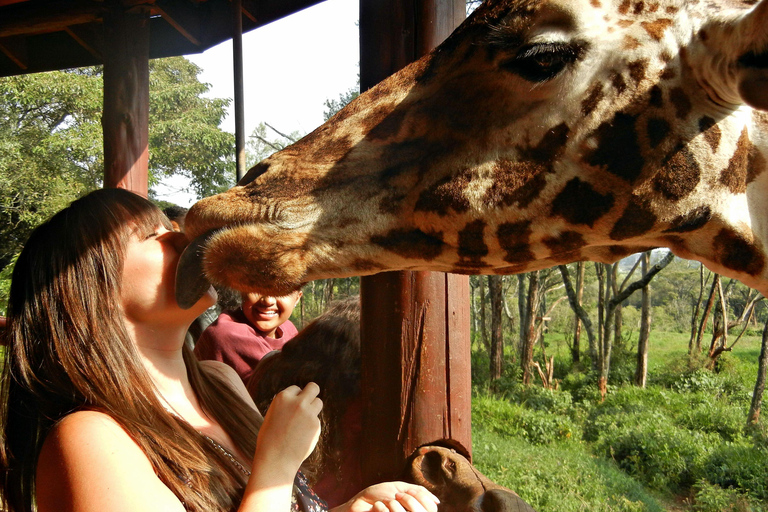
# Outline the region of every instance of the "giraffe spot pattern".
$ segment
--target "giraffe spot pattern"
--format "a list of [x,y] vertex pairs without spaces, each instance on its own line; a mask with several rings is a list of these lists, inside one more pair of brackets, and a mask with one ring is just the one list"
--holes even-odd
[[384,235],[375,235],[371,237],[371,242],[380,247],[408,259],[419,259],[429,261],[433,260],[441,254],[445,248],[441,232],[437,232],[425,233],[424,231],[416,229],[412,230],[394,229]]
[[645,77],[648,64],[648,60],[644,59],[640,60],[634,61],[628,64],[629,73],[630,77],[636,84],[640,82]]
[[663,163],[661,169],[654,178],[653,182],[653,186],[656,191],[662,194],[668,199],[672,201],[677,201],[689,195],[696,187],[700,180],[700,168],[695,158],[688,149],[681,145],[678,145],[668,158]]
[[581,110],[583,115],[587,116],[593,112],[596,108],[604,96],[603,91],[603,87],[601,83],[597,83],[591,88],[589,93],[586,98],[582,101]]
[[642,22],[641,25],[653,40],[660,41],[663,37],[664,33],[668,28],[672,26],[673,20],[666,18],[660,18],[653,21]]
[[484,232],[487,225],[485,221],[481,220],[477,220],[467,223],[465,226],[458,234],[458,254],[464,264],[467,259],[471,262],[476,263],[481,263],[481,259],[488,255],[489,251],[484,239]]
[[652,107],[660,108],[664,106],[663,97],[663,91],[657,84],[651,87],[649,94],[649,105]]
[[720,264],[727,268],[746,273],[750,275],[758,275],[764,267],[765,263],[765,259],[763,253],[754,245],[732,230],[723,227],[713,240],[713,247],[716,253],[716,257]]
[[362,272],[366,272],[380,269],[382,267],[374,261],[367,259],[355,259],[350,265],[352,269]]
[[565,231],[556,236],[543,238],[543,242],[549,249],[552,253],[557,254],[565,252],[568,253],[572,253],[582,248],[586,245],[583,235],[575,231]]
[[601,194],[594,189],[592,185],[577,178],[572,178],[553,201],[551,211],[552,215],[560,216],[570,223],[576,225],[585,225],[592,227],[596,221],[603,217],[614,206],[615,200],[613,194]]
[[611,121],[602,123],[591,135],[597,140],[597,147],[587,156],[586,160],[590,165],[602,167],[607,171],[629,182],[633,182],[640,174],[645,162],[637,138],[635,127],[637,120],[637,116],[618,112]]
[[611,83],[613,87],[617,92],[617,93],[622,94],[626,91],[627,87],[626,81],[625,81],[623,76],[619,73],[614,73],[611,77]]
[[768,168],[768,164],[765,158],[755,145],[750,143],[749,158],[747,180],[747,184],[752,182]]
[[487,189],[482,202],[490,207],[509,206],[516,204],[521,208],[525,208],[540,195],[547,183],[545,174],[549,168],[537,163],[523,162],[514,162],[507,160],[501,160],[494,165],[495,175],[493,184]]
[[694,231],[702,227],[711,220],[712,216],[711,210],[709,206],[700,206],[683,215],[677,217],[670,222],[670,227],[664,230],[665,233],[681,233]]
[[622,215],[614,225],[609,235],[612,240],[620,241],[639,236],[644,234],[653,228],[657,221],[657,217],[650,207],[647,201],[639,201],[634,199],[629,202]]
[[699,130],[703,135],[705,140],[711,149],[713,153],[717,152],[721,138],[721,131],[715,120],[708,116],[703,116],[699,121]]
[[746,192],[747,176],[747,170],[749,162],[749,156],[751,144],[745,127],[737,143],[736,150],[730,159],[727,167],[721,171],[719,179],[720,184],[728,188],[729,191],[734,194],[740,194]]
[[531,221],[520,221],[511,223],[503,223],[499,225],[496,235],[501,249],[505,252],[504,261],[510,263],[524,263],[535,260],[535,257],[530,248],[530,237],[532,233]]
[[671,131],[671,126],[665,119],[657,118],[649,118],[647,124],[647,132],[650,146],[653,148],[657,147],[663,140],[665,140]]
[[619,5],[618,12],[622,15],[626,15],[631,7],[631,1],[629,0],[623,0],[621,4]]
[[458,213],[466,212],[469,208],[470,204],[464,194],[464,191],[473,179],[472,171],[466,169],[459,172],[457,175],[444,178],[425,190],[420,194],[415,206],[415,211],[419,211],[432,212],[443,216],[448,214],[450,209]]
[[686,118],[690,113],[692,109],[692,105],[688,96],[682,88],[677,87],[670,90],[670,100],[675,108],[676,116],[681,120]]

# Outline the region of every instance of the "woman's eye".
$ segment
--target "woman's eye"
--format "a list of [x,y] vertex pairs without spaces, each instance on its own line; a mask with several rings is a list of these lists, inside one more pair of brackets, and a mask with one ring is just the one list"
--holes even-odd
[[518,75],[525,80],[536,83],[546,82],[552,79],[565,69],[565,67],[581,58],[584,52],[584,46],[568,43],[542,43],[525,46],[511,59],[502,62],[501,67]]

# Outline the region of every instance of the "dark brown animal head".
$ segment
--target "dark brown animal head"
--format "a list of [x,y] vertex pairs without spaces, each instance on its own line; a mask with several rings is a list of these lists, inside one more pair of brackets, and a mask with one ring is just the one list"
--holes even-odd
[[491,481],[481,473],[462,455],[455,450],[439,446],[424,446],[416,451],[409,459],[406,466],[404,480],[424,486],[440,499],[439,512],[534,512],[533,508],[522,500],[516,493]]
[[768,172],[768,29],[768,0],[488,0],[432,53],[373,87],[313,133],[257,165],[231,191],[199,201],[188,213],[185,226],[191,237],[212,233],[198,248],[205,261],[198,266],[216,283],[280,296],[311,280],[398,270],[431,270],[464,273],[518,273],[584,259],[611,262],[637,251],[661,245],[768,294]]

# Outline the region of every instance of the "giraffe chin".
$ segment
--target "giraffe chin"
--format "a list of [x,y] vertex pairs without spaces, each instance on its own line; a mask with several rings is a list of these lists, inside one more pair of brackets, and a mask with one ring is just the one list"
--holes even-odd
[[284,296],[300,288],[308,281],[307,274],[312,257],[305,247],[306,236],[296,231],[282,231],[268,226],[249,224],[244,224],[221,229],[211,234],[205,243],[205,248],[202,252],[202,271],[213,284],[225,286],[243,292],[255,292],[272,296]]

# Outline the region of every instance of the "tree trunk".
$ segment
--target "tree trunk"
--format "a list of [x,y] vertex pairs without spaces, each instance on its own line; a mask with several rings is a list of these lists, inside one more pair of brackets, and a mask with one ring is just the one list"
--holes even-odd
[[539,271],[527,273],[529,282],[528,285],[528,292],[525,305],[526,315],[525,337],[522,344],[521,365],[523,374],[522,379],[524,385],[529,385],[531,380],[533,357],[533,350],[536,339],[536,312],[538,308],[539,300]]
[[699,327],[696,339],[695,348],[697,354],[701,352],[701,344],[706,325],[714,303],[714,296],[720,282],[720,274],[714,274],[714,278],[702,318]]
[[761,349],[759,359],[758,371],[751,404],[747,420],[747,426],[756,425],[759,419],[761,408],[762,399],[766,384],[766,374],[768,367],[768,321],[766,323],[763,331]]
[[691,333],[689,341],[688,352],[690,356],[693,352],[697,330],[696,328],[700,309],[701,301],[703,297],[705,284],[704,273],[704,265],[700,263],[700,271],[699,276],[700,286],[698,298],[693,308],[691,323]]
[[593,369],[596,369],[598,359],[597,350],[597,345],[591,321],[588,315],[581,305],[571,284],[567,266],[559,264],[558,268],[560,271],[566,290],[567,297],[572,308],[583,325],[587,333],[589,342],[589,351]]
[[486,297],[485,286],[486,276],[479,276],[480,314],[480,333],[482,342],[486,350],[490,353],[491,347],[489,340],[486,318]]
[[[571,348],[571,354],[573,363],[580,363],[580,340],[582,324],[578,314],[575,314],[575,323],[573,341]],[[576,263],[576,302],[580,308],[582,303],[584,287],[585,263],[582,261]]]
[[[651,323],[651,308],[650,289],[648,284],[642,288],[641,323],[638,342],[637,355],[637,363],[634,381],[636,386],[643,388],[646,387],[647,369],[648,346]],[[651,250],[642,254],[642,275],[647,276],[650,260]]]
[[504,353],[502,323],[503,315],[502,292],[502,276],[493,275],[488,277],[489,291],[491,307],[491,335],[490,366],[490,375],[491,381],[496,380],[502,375]]
[[526,314],[526,305],[527,289],[525,281],[526,279],[526,274],[517,274],[518,282],[518,310],[520,322],[519,327],[519,333],[518,352],[521,358],[526,337],[526,331],[528,324],[528,320]]

